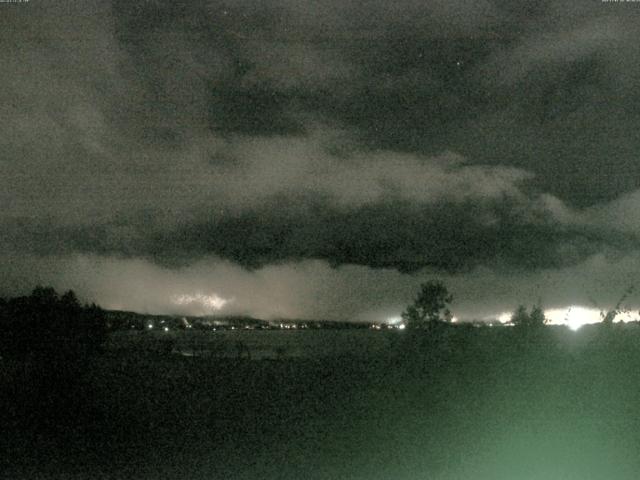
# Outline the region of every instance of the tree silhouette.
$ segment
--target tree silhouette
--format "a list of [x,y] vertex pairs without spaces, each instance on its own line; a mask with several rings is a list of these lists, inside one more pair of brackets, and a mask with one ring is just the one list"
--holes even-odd
[[94,415],[84,402],[92,394],[85,381],[91,355],[99,352],[107,334],[104,312],[97,306],[82,306],[72,290],[59,296],[53,288],[38,286],[29,295],[0,301],[0,358],[23,365],[23,374],[19,383],[15,385],[12,394],[14,398],[12,407],[17,419],[27,428],[35,428],[47,431],[80,424]]
[[437,322],[442,321],[450,321],[452,317],[451,313],[448,307],[453,300],[452,296],[448,291],[443,282],[437,281],[429,281],[421,284],[419,293],[412,304],[408,306],[402,314],[403,319],[409,328],[428,328]]
[[78,310],[82,307],[74,291],[70,290],[64,293],[60,299],[61,306],[68,309],[74,310]]
[[600,310],[600,316],[602,323],[605,327],[611,326],[618,315],[627,311],[623,306],[623,304],[628,297],[633,293],[635,286],[631,285],[625,290],[620,298],[614,307],[606,312]]
[[514,312],[511,317],[511,323],[515,326],[526,326],[529,322],[529,315],[525,306],[523,305],[519,305]]
[[29,296],[13,298],[0,303],[0,355],[9,357],[24,358],[47,361],[69,359],[95,352],[106,339],[106,325],[102,310],[95,305],[83,307],[78,300],[76,294],[71,290],[59,296],[53,288],[37,286]]
[[542,308],[538,305],[533,306],[529,313],[524,305],[519,305],[511,316],[511,323],[516,327],[524,329],[533,329],[543,327],[547,321]]
[[531,310],[530,317],[530,324],[533,328],[538,327],[544,326],[547,321],[546,317],[545,317],[543,309],[538,305],[534,305]]

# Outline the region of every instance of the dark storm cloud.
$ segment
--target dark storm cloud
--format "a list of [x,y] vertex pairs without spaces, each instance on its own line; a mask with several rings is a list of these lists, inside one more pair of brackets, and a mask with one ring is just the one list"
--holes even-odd
[[567,266],[602,251],[624,252],[637,246],[638,236],[626,232],[617,233],[582,225],[563,225],[544,211],[528,211],[525,215],[538,218],[526,219],[513,213],[519,206],[509,205],[509,199],[504,198],[498,201],[479,204],[468,201],[456,204],[448,203],[419,207],[400,201],[369,205],[343,212],[316,205],[292,207],[276,203],[216,222],[190,225],[161,240],[156,244],[162,252],[166,246],[187,244],[203,254],[211,252],[245,266],[253,268],[276,262],[309,258],[323,259],[334,265],[347,264],[365,265],[376,268],[395,268],[403,272],[415,272],[427,267],[450,271],[465,271],[482,264],[531,269]]
[[255,270],[317,259],[335,267],[349,264],[404,272],[437,271],[465,274],[486,267],[520,272],[574,268],[600,255],[613,260],[637,251],[639,230],[638,92],[640,50],[635,48],[640,10],[633,4],[558,2],[377,1],[325,0],[318,2],[241,0],[230,2],[75,2],[2,4],[0,22],[0,109],[3,120],[0,154],[1,247],[15,258],[22,254],[49,258],[84,254],[159,265],[189,273],[188,266],[212,255]]
[[213,254],[250,269],[311,258],[324,260],[333,265],[352,264],[381,268],[395,268],[402,272],[415,272],[428,267],[450,272],[465,272],[482,265],[522,269],[558,268],[576,264],[598,253],[618,255],[635,250],[639,240],[638,233],[625,228],[619,229],[603,223],[566,222],[555,216],[545,204],[532,204],[507,197],[479,203],[477,199],[417,206],[399,199],[342,210],[328,201],[299,197],[293,205],[291,198],[281,197],[255,207],[207,221],[197,217],[187,224],[163,225],[152,215],[125,217],[113,223],[63,227],[49,222],[14,221],[5,226],[6,246],[44,255],[79,252],[92,254],[117,255],[123,258],[145,258],[162,265],[175,267],[187,265],[194,260]]

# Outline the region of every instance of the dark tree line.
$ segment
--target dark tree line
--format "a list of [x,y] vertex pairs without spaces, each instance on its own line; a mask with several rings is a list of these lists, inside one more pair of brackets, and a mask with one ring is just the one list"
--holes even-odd
[[30,295],[13,298],[0,301],[0,355],[4,358],[40,360],[44,361],[84,356],[98,351],[106,338],[107,330],[103,311],[97,305],[82,305],[73,291],[68,291],[60,296],[52,287],[36,287]]
[[525,305],[519,305],[511,316],[511,323],[517,328],[523,330],[533,330],[541,328],[546,324],[547,320],[545,317],[543,309],[538,305],[534,305],[528,313]]
[[[452,322],[453,316],[449,307],[454,298],[443,282],[438,280],[431,280],[421,284],[420,289],[413,302],[405,310],[402,314],[402,318],[408,328],[417,329],[432,330],[439,325]],[[511,323],[519,331],[537,331],[547,323],[542,306],[534,305],[529,312],[525,306],[521,305],[516,308],[511,317]],[[625,295],[612,312],[611,320],[620,310],[620,306],[627,294]],[[605,323],[610,314],[607,314],[607,319],[603,316]]]

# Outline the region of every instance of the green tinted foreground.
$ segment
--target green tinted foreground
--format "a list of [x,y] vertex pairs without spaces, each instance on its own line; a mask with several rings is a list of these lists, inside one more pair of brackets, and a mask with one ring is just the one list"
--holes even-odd
[[[269,360],[190,358],[141,351],[107,352],[92,360],[76,382],[45,382],[40,373],[15,364],[3,366],[3,458],[7,459],[8,478],[17,479],[170,479],[471,479],[475,480],[632,479],[640,472],[640,436],[638,407],[640,398],[640,333],[628,326],[625,330],[607,332],[594,328],[573,332],[555,328],[526,338],[507,329],[455,329],[436,338],[423,336],[422,332],[395,332],[388,351],[364,354],[357,351],[342,356]],[[344,331],[343,335],[378,335],[367,331]]]

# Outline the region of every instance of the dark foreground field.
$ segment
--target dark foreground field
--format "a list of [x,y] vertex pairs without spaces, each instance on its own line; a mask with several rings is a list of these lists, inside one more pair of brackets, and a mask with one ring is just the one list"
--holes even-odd
[[[338,355],[257,360],[169,355],[137,350],[107,351],[79,365],[2,363],[2,429],[0,446],[5,478],[10,479],[438,479],[502,480],[565,479],[636,479],[640,473],[640,331],[627,327],[610,330],[591,328],[576,333],[554,328],[528,336],[507,328],[452,329],[434,338],[419,332],[389,332],[388,351],[354,351]],[[346,331],[345,335],[372,334]]]

